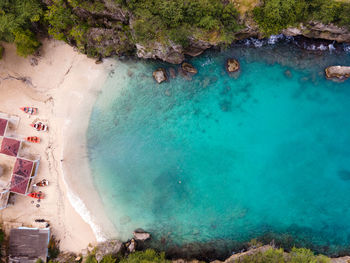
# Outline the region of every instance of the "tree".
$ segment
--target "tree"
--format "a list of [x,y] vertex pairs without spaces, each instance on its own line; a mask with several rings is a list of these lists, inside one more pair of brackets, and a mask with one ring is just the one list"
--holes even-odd
[[32,33],[29,29],[25,30],[20,29],[14,32],[15,38],[14,42],[16,45],[17,50],[17,54],[21,56],[26,57],[29,55],[34,53],[41,44],[40,43],[36,38],[33,32]]

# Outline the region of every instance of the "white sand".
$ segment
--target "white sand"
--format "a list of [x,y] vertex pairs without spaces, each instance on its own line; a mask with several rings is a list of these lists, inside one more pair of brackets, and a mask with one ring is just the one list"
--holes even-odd
[[[33,221],[38,218],[44,218],[50,222],[53,234],[60,240],[60,249],[77,252],[106,236],[107,229],[114,229],[105,216],[98,194],[94,189],[87,161],[85,132],[88,126],[89,117],[94,102],[110,69],[114,66],[112,60],[107,60],[102,64],[97,65],[94,60],[76,52],[69,46],[60,41],[45,40],[37,66],[32,66],[29,58],[23,58],[16,56],[14,45],[4,44],[5,52],[0,64],[0,112],[17,115],[21,118],[19,125],[16,131],[19,136],[39,136],[43,141],[39,144],[26,143],[23,151],[41,155],[41,161],[36,181],[46,178],[51,184],[42,190],[47,197],[40,204],[40,209],[30,202],[35,200],[24,196],[17,196],[16,204],[1,211],[0,216],[2,222],[19,222],[26,226],[39,226]],[[49,132],[38,132],[28,125],[38,118],[49,125]],[[34,106],[39,108],[39,113],[35,116],[29,116],[18,109],[23,106]],[[25,83],[17,78],[25,77],[30,80]],[[104,230],[102,234],[100,227],[103,223]],[[89,213],[84,204],[94,213]],[[109,231],[108,237],[114,235]],[[4,157],[0,153],[0,159]]]

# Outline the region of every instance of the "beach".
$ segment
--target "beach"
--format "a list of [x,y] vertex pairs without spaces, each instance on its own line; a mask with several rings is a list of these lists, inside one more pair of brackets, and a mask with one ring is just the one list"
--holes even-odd
[[[0,211],[0,218],[3,225],[19,225],[37,227],[43,227],[42,223],[35,223],[35,219],[44,219],[50,224],[52,233],[60,243],[60,250],[65,251],[79,252],[89,245],[108,238],[101,228],[102,222],[106,227],[110,227],[104,213],[98,194],[94,189],[92,180],[90,176],[86,150],[86,132],[92,107],[114,62],[110,59],[101,64],[96,64],[94,60],[87,57],[63,42],[52,40],[44,40],[39,56],[23,58],[16,55],[15,46],[4,43],[5,51],[4,56],[0,63],[0,112],[20,117],[20,123],[14,132],[18,137],[37,136],[41,138],[41,144],[25,143],[22,150],[34,154],[40,155],[40,165],[35,182],[45,178],[49,181],[49,186],[42,189],[46,198],[40,202],[37,208],[37,201],[28,197],[17,195],[15,205]],[[29,124],[38,119],[49,126],[49,132],[36,132]],[[24,106],[38,107],[39,111],[37,115],[30,116],[18,109]],[[96,218],[88,211],[94,211]]]

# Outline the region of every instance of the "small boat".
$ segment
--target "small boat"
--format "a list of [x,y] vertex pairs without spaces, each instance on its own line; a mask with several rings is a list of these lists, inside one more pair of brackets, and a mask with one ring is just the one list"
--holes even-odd
[[38,108],[30,107],[21,107],[20,109],[26,113],[32,115],[36,114],[38,112]]
[[44,199],[44,194],[40,191],[38,192],[33,192],[28,194],[28,196],[36,199]]
[[26,141],[34,143],[40,143],[40,138],[36,136],[28,136],[30,137],[26,137]]
[[48,130],[48,126],[40,122],[38,122],[34,124],[31,124],[32,128],[33,127],[38,131],[46,131]]
[[36,186],[41,187],[48,186],[49,185],[49,181],[45,179],[43,179],[43,180],[33,185],[34,187],[38,187]]

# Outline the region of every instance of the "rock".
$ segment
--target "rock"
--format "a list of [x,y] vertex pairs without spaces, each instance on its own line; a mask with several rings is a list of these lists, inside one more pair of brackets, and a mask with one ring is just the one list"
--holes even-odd
[[148,46],[138,43],[136,44],[137,54],[138,58],[144,58],[148,59],[150,58],[155,59],[159,59],[169,63],[175,64],[179,64],[184,60],[183,47],[180,45],[176,44],[171,41],[170,40],[168,45],[167,45],[157,42],[152,42],[147,45]]
[[34,57],[30,59],[30,62],[31,66],[37,66],[38,65],[38,61],[36,57],[35,59]]
[[97,261],[100,262],[105,255],[109,255],[117,256],[118,252],[120,252],[123,248],[123,244],[121,241],[115,240],[110,240],[98,244],[96,248],[96,251],[95,256]]
[[167,80],[167,76],[166,72],[164,68],[158,68],[157,70],[152,73],[154,74],[152,74],[154,78],[158,84],[162,83],[162,82]]
[[176,70],[173,68],[169,68],[169,71],[171,78],[176,78]]
[[[262,252],[262,253],[272,248],[274,248],[273,247],[269,245],[264,245],[266,246],[257,247],[259,248],[249,249],[248,251],[240,253],[235,254],[230,257],[223,262],[226,263],[234,263],[239,262],[243,259],[241,258],[250,255],[252,255],[257,253]],[[221,261],[219,261],[214,261],[210,263],[217,263]]]
[[325,69],[325,72],[328,79],[336,78],[336,79],[340,80],[344,80],[350,77],[350,67],[346,66],[330,66]]
[[289,78],[292,78],[292,72],[290,70],[286,70],[284,73],[285,76]]
[[89,29],[86,35],[87,39],[86,52],[92,56],[107,57],[115,54],[122,55],[126,52],[133,50],[134,48],[129,39],[125,37],[125,32],[122,31],[116,28],[97,28],[93,27]]
[[350,261],[350,256],[345,256],[343,257],[335,258],[331,258],[331,263],[349,263]]
[[147,240],[151,238],[151,235],[149,233],[142,231],[140,231],[140,232],[136,230],[136,231],[133,232],[133,237],[134,235],[135,240],[143,241]]
[[169,97],[171,96],[171,93],[170,89],[166,89],[164,94]]
[[229,59],[228,59],[226,63],[226,67],[227,71],[231,73],[231,72],[235,72],[239,70],[240,69],[240,65],[238,61],[235,59],[231,58]]
[[193,75],[198,73],[197,69],[192,66],[191,64],[185,62],[183,63],[182,63],[181,67],[183,71],[188,73],[193,74]]
[[128,252],[132,253],[133,252],[136,250],[136,243],[134,239],[131,239],[131,240],[127,247]]
[[296,36],[301,35],[308,38],[318,39],[322,39],[340,42],[350,42],[350,31],[345,27],[339,27],[333,24],[328,24],[326,25],[320,22],[311,21],[311,22],[304,24],[300,24],[299,27],[292,27],[282,30],[282,33],[288,36]]
[[203,53],[206,49],[210,48],[214,45],[216,45],[203,40],[197,39],[193,38],[195,37],[190,37],[189,40],[189,46],[184,50],[184,54],[192,56],[197,56]]

